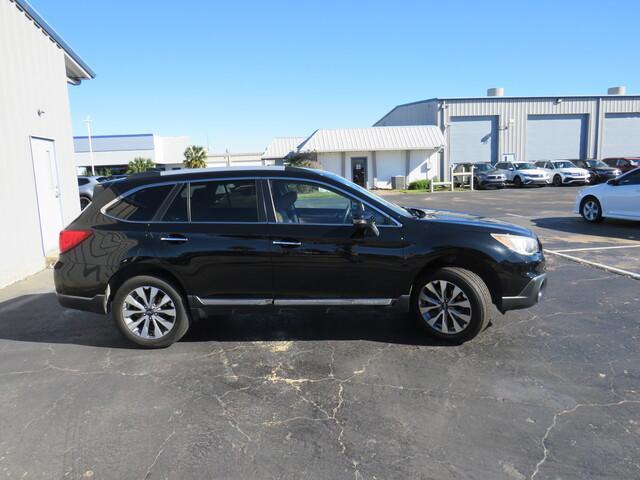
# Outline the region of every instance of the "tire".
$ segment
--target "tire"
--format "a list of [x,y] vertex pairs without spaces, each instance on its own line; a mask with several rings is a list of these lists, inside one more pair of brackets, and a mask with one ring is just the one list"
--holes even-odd
[[558,187],[562,186],[563,184],[562,179],[560,175],[555,175],[553,178],[553,186]]
[[83,210],[87,207],[88,207],[92,200],[88,197],[84,196],[81,196],[80,199],[80,206],[81,210]]
[[580,207],[580,212],[584,220],[590,223],[600,223],[605,219],[602,215],[602,208],[600,203],[596,197],[592,196],[586,196],[582,201]]
[[[112,304],[112,311],[115,322],[121,332],[126,338],[140,346],[147,348],[159,348],[166,347],[181,339],[188,330],[190,323],[190,318],[184,297],[179,293],[175,287],[166,281],[157,277],[144,275],[133,277],[122,284],[115,295]],[[125,309],[128,305],[127,311],[129,315],[125,314]]]
[[[424,274],[419,278],[414,286],[411,302],[412,315],[422,329],[430,336],[458,344],[471,340],[488,326],[493,309],[492,298],[487,286],[479,276],[468,270],[456,267],[446,267]],[[442,297],[448,307],[443,309]],[[452,308],[452,300],[455,300],[456,306]]]
[[513,183],[515,188],[521,188],[523,184],[521,178],[518,176],[517,175],[514,179]]

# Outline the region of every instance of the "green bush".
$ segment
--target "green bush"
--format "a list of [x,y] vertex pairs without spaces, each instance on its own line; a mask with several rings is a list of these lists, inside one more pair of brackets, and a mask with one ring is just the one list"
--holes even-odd
[[426,190],[430,189],[430,180],[426,179],[422,179],[409,183],[408,188],[410,190]]

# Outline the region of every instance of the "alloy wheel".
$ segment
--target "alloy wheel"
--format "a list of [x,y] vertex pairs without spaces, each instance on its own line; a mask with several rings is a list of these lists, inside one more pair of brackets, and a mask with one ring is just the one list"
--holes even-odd
[[450,281],[442,280],[433,280],[425,285],[421,291],[418,299],[419,303],[418,307],[424,321],[433,329],[443,334],[457,334],[466,329],[470,322],[472,317],[472,309],[469,299],[462,289]]
[[583,214],[586,219],[590,221],[594,221],[598,218],[599,212],[599,207],[595,200],[589,200],[583,204]]
[[141,286],[131,291],[125,298],[123,305],[123,316],[126,326],[133,334],[144,339],[158,339],[168,334],[175,326],[177,315],[175,304],[169,295],[161,289],[151,286]]

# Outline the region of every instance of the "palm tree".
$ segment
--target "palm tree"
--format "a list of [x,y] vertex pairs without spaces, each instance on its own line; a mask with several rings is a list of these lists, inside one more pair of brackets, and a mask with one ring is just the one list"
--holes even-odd
[[185,168],[206,168],[207,166],[206,160],[207,154],[206,150],[202,147],[193,145],[188,147],[184,152],[185,159],[183,163]]
[[141,173],[145,172],[150,169],[155,167],[154,162],[150,159],[141,157],[137,157],[133,160],[128,163],[127,174]]

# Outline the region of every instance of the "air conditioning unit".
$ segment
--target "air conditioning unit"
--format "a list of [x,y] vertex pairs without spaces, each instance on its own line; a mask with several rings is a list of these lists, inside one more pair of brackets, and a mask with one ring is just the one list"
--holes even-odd
[[406,189],[406,177],[402,176],[393,176],[391,179],[392,189],[398,189],[402,190]]

